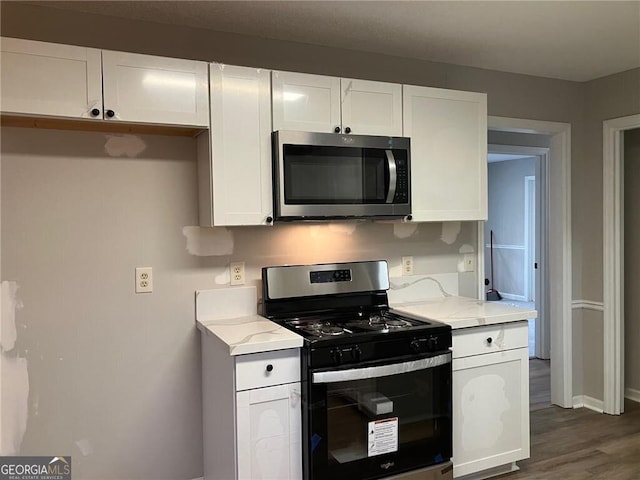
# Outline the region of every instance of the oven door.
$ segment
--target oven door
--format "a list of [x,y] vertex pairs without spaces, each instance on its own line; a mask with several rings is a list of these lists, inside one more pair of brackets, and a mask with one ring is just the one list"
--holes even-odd
[[451,352],[435,354],[346,369],[310,371],[305,429],[305,446],[304,458],[305,478],[309,480],[372,479],[384,477],[448,461],[452,455],[451,384]]

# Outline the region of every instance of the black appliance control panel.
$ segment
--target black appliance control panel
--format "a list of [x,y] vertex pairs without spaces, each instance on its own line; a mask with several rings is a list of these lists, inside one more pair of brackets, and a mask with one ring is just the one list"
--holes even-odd
[[394,203],[407,203],[409,200],[409,168],[407,158],[398,158],[396,161],[396,191],[393,199]]
[[422,334],[378,336],[375,341],[361,339],[357,342],[333,343],[329,346],[324,342],[316,342],[309,345],[307,352],[307,367],[316,368],[342,367],[347,368],[357,368],[357,364],[382,361],[386,358],[405,357],[448,351],[451,346],[451,333],[449,326],[443,326],[441,330]]
[[352,280],[352,273],[350,269],[340,269],[338,270],[316,271],[310,272],[310,284],[324,283],[343,282],[348,282]]

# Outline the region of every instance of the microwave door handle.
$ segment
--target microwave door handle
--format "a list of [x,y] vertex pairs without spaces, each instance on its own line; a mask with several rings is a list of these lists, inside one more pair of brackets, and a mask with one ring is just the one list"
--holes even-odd
[[392,203],[395,195],[397,184],[397,176],[396,161],[394,156],[392,150],[384,150],[387,158],[389,174],[389,188],[388,193],[386,199],[386,203]]
[[359,368],[344,370],[325,371],[312,373],[312,383],[316,384],[349,381],[376,378],[427,369],[451,363],[452,359],[451,351],[439,355],[401,363]]

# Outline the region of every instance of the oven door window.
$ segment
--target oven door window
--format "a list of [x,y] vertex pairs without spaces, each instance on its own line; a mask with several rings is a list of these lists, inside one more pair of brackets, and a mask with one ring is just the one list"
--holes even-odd
[[292,205],[337,204],[372,204],[385,203],[389,186],[389,172],[385,150],[364,148],[293,145],[284,145],[284,190],[285,204]]
[[451,363],[446,363],[432,368],[371,378],[311,384],[310,446],[310,468],[313,480],[343,478],[377,478],[450,460],[452,447],[451,398]]

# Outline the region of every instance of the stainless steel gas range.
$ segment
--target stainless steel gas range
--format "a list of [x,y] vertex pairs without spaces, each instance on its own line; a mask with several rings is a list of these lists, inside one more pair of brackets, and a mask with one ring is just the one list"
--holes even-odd
[[262,269],[264,316],[305,337],[302,352],[303,475],[305,480],[378,479],[423,469],[424,475],[415,478],[435,479],[452,478],[451,361],[451,328],[438,322],[429,322],[396,312],[389,307],[387,293],[389,286],[387,262],[383,261],[268,267]]

